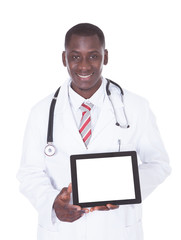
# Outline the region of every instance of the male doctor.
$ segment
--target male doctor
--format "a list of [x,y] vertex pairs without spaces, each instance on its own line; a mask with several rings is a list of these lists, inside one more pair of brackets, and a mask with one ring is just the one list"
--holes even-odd
[[[112,103],[108,97],[106,90],[107,79],[103,78],[102,73],[103,65],[108,64],[108,52],[105,48],[104,34],[99,28],[91,24],[78,24],[68,31],[65,38],[65,50],[62,55],[63,62],[71,78],[62,85],[58,96],[54,114],[54,143],[57,152],[51,157],[45,155],[44,150],[46,145],[49,108],[53,95],[49,96],[37,104],[32,110],[28,122],[25,134],[21,165],[18,174],[21,192],[28,198],[39,213],[38,240],[143,240],[141,204],[119,206],[108,204],[104,206],[83,209],[72,204],[70,166],[70,155],[88,153],[110,152],[126,150],[135,150],[139,158],[139,170],[142,200],[150,194],[170,173],[168,158],[158,131],[155,120],[146,100],[134,94],[124,90],[124,103],[121,97],[119,88],[110,83]],[[122,128],[121,126],[126,124],[127,117],[130,128]],[[84,114],[88,117],[83,124]],[[116,121],[121,124],[116,126]]]

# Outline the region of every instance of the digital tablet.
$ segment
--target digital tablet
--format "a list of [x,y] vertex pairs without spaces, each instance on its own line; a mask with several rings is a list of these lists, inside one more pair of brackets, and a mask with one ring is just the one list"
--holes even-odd
[[72,186],[73,204],[78,205],[82,207],[87,207],[100,206],[108,204],[108,203],[117,205],[128,204],[136,204],[141,203],[141,195],[138,168],[137,155],[135,151],[127,151],[125,152],[116,152],[102,153],[90,154],[72,155],[70,156],[71,170]]

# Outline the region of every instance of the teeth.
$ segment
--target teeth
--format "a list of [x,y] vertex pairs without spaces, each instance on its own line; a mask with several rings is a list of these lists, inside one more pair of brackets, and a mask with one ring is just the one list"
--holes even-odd
[[86,75],[83,76],[78,74],[77,75],[81,78],[85,78],[83,79],[90,77],[93,73],[89,75],[84,76]]

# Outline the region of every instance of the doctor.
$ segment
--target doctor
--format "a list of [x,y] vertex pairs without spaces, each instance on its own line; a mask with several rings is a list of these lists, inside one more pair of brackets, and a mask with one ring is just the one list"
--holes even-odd
[[[25,134],[22,159],[18,175],[21,191],[30,201],[37,210],[39,215],[38,234],[37,240],[139,240],[143,239],[142,226],[141,204],[116,206],[109,204],[105,206],[82,209],[78,206],[73,205],[71,196],[70,155],[74,154],[108,152],[127,150],[136,150],[139,158],[139,169],[142,199],[148,196],[170,173],[168,158],[161,139],[152,113],[146,100],[125,90],[122,98],[118,87],[110,83],[109,90],[112,94],[109,98],[106,91],[107,79],[102,77],[102,69],[108,62],[108,52],[105,48],[104,34],[99,28],[91,24],[78,24],[68,31],[65,38],[65,50],[62,56],[64,66],[66,67],[71,78],[61,86],[56,102],[54,113],[54,144],[57,150],[53,156],[47,156],[44,152],[47,136],[47,130],[50,105],[53,95],[49,96],[37,104],[32,110],[28,122]],[[90,109],[86,113],[89,120],[82,132],[81,128],[86,108]],[[80,110],[83,103],[84,111]],[[129,128],[123,127],[129,124]]]

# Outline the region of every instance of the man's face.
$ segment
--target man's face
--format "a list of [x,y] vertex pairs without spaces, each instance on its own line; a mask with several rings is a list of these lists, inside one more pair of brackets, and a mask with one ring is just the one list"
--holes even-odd
[[100,86],[102,81],[102,73],[103,65],[106,65],[108,61],[108,51],[103,48],[97,35],[89,36],[84,36],[72,35],[72,36],[68,45],[63,53],[62,57],[64,66],[66,66],[72,81],[71,85],[74,90],[79,94],[85,98],[90,98],[97,90]]

